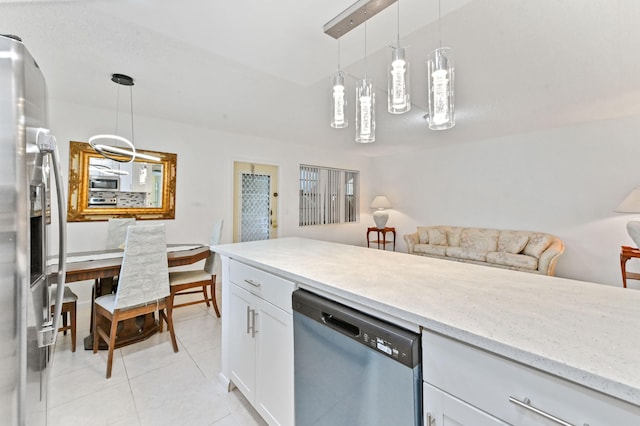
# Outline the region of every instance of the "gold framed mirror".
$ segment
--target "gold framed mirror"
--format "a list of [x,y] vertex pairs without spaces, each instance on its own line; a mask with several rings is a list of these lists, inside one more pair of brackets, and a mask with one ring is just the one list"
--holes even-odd
[[107,159],[95,151],[88,143],[71,141],[69,149],[69,188],[67,222],[105,221],[111,218],[131,217],[141,220],[166,219],[175,219],[175,202],[177,154],[153,151],[137,150],[142,153],[157,157],[158,161],[139,159],[129,163]]

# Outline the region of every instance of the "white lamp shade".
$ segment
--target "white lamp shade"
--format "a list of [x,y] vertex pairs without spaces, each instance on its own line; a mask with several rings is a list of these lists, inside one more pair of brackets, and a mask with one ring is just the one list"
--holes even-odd
[[615,210],[616,212],[623,213],[640,213],[640,188],[635,188],[626,197]]
[[370,207],[373,209],[380,209],[391,208],[391,205],[389,201],[386,196],[376,196],[373,201]]

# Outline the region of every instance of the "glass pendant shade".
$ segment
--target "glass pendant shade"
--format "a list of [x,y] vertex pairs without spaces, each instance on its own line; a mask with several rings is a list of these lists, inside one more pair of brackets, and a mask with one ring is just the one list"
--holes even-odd
[[451,128],[455,125],[454,110],[454,62],[452,49],[446,47],[439,48],[429,53],[427,60],[428,74],[428,83],[429,115],[428,120],[429,128],[433,130],[443,130]]
[[409,111],[411,107],[410,100],[410,91],[409,64],[405,57],[405,49],[400,47],[394,47],[392,54],[392,60],[388,70],[388,112],[394,114],[400,114]]
[[375,94],[373,90],[373,82],[369,79],[365,78],[357,82],[356,91],[356,142],[365,143],[370,143],[375,141]]
[[347,101],[345,95],[344,76],[342,72],[338,71],[332,79],[331,106],[331,120],[330,125],[334,128],[345,128],[348,126],[348,122],[346,112]]

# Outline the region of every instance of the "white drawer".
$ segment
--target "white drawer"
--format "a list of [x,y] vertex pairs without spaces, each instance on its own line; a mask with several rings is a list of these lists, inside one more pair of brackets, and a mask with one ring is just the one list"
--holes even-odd
[[230,259],[230,271],[229,273],[230,281],[237,285],[258,296],[289,313],[293,312],[292,311],[291,295],[295,288],[295,283],[272,274],[236,261]]
[[423,331],[422,338],[423,368],[423,380],[428,383],[508,423],[525,426],[554,425],[559,423],[547,419],[531,410],[509,401],[510,396],[520,401],[529,401],[529,405],[571,424],[578,425],[637,425],[640,417],[640,407],[622,401],[568,381],[460,342],[428,331]]

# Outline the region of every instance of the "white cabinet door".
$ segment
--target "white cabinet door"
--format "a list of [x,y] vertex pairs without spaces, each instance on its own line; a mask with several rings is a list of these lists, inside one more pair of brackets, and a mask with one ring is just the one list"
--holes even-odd
[[255,319],[254,312],[257,297],[236,285],[230,285],[229,314],[228,320],[230,324],[229,341],[229,361],[231,380],[249,401],[254,400],[255,388],[256,360],[256,351],[254,334]]
[[293,389],[294,384],[293,351],[293,322],[292,315],[263,300],[258,300],[257,318],[256,385],[256,408],[269,424],[288,426],[294,424]]
[[424,382],[423,390],[425,426],[507,426],[508,424],[501,421],[492,416],[438,389]]

